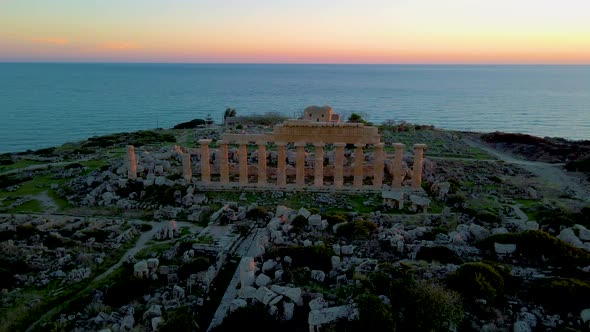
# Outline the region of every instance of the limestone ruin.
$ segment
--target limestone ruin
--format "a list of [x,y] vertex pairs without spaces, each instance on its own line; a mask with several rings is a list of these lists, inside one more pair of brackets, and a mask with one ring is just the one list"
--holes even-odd
[[[278,189],[324,191],[381,191],[385,184],[394,190],[421,191],[421,187],[425,144],[415,144],[414,149],[414,164],[411,176],[411,187],[403,187],[406,173],[403,169],[403,157],[404,143],[393,143],[395,151],[391,175],[392,183],[385,183],[385,164],[388,158],[377,127],[367,126],[361,123],[340,123],[340,116],[334,113],[330,106],[321,107],[311,106],[306,108],[302,118],[287,120],[273,128],[272,132],[256,134],[227,132],[213,144],[211,139],[200,139],[198,151],[192,153],[187,149],[184,153],[177,148],[182,159],[182,176],[187,183],[193,182],[207,189],[234,189],[255,190]],[[138,176],[133,146],[128,146],[128,179],[133,180]],[[193,156],[198,161],[193,169],[192,160]],[[252,145],[256,146],[255,151],[249,151]]]

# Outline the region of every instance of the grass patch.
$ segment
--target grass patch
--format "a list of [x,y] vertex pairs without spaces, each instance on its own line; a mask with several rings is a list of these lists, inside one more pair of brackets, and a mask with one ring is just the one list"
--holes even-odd
[[0,166],[0,174],[8,171],[20,169],[25,168],[30,166],[47,164],[47,162],[25,159],[19,159],[13,164]]

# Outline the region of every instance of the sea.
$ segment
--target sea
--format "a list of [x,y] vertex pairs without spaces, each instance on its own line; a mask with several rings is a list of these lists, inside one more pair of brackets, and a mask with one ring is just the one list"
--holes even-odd
[[277,113],[290,117],[297,117],[305,107],[312,105],[328,105],[345,118],[352,113],[360,113],[367,121],[377,124],[390,120],[433,125],[438,128],[484,132],[500,131],[525,133],[542,137],[560,137],[576,140],[590,140],[590,65],[355,65],[291,64],[175,64],[85,63],[0,63],[0,153],[34,150],[106,134],[157,128],[171,128],[176,124],[194,119],[211,117],[216,123],[221,123],[226,108],[235,108],[238,115]]

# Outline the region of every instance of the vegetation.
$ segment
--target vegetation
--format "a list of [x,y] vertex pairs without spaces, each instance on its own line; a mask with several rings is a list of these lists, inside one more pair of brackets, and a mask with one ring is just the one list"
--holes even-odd
[[201,119],[192,119],[194,120],[189,120],[191,121],[181,123],[174,126],[173,129],[192,129],[197,128],[206,124],[205,120]]
[[543,231],[532,230],[528,230],[520,233],[496,234],[478,242],[476,246],[483,250],[490,252],[494,252],[494,243],[509,243],[516,244],[517,249],[514,255],[521,258],[521,262],[531,265],[544,265],[548,263],[566,267],[570,266],[582,266],[590,264],[590,254],[584,250],[573,246]]
[[465,298],[470,300],[483,299],[490,302],[498,302],[503,298],[504,292],[504,279],[498,271],[491,265],[481,262],[463,264],[458,270],[449,277],[448,283],[451,288],[462,294]]
[[359,240],[368,239],[377,229],[377,225],[371,221],[359,220],[354,221],[342,224],[336,229],[336,235],[344,237],[350,239]]

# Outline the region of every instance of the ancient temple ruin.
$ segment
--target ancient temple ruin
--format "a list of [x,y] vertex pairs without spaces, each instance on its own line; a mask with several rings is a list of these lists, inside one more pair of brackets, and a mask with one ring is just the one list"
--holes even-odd
[[[182,176],[186,183],[193,183],[204,189],[217,190],[266,190],[357,191],[381,191],[384,185],[393,189],[416,191],[421,191],[423,156],[426,144],[414,144],[414,159],[410,186],[402,187],[406,173],[403,168],[403,155],[405,144],[393,143],[394,153],[392,163],[388,158],[377,127],[367,126],[361,123],[339,123],[339,116],[329,107],[313,107],[306,108],[302,118],[289,120],[275,126],[271,132],[254,134],[227,132],[222,135],[221,140],[202,139],[198,141],[199,149],[184,149],[176,148],[182,155]],[[135,179],[137,175],[133,147],[129,146],[128,161],[129,179]],[[385,171],[386,161],[390,165],[388,174]],[[386,174],[391,182],[385,183]]]

